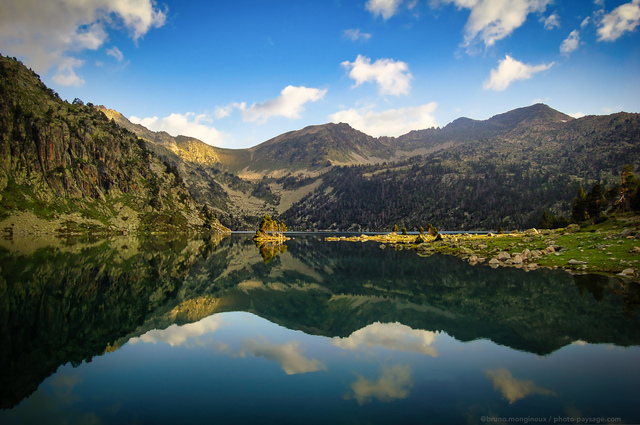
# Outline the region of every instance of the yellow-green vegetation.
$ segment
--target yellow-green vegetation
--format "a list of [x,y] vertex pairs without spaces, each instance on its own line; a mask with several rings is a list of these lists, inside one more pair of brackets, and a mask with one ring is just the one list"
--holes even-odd
[[256,233],[253,238],[254,241],[259,242],[269,242],[282,243],[290,238],[286,237],[283,233],[287,231],[287,227],[284,222],[279,224],[267,214],[265,214]]
[[386,235],[363,235],[352,237],[327,237],[328,241],[374,241],[380,243],[381,249],[391,245],[396,249],[415,249],[420,256],[428,256],[436,253],[455,255],[467,260],[472,264],[487,264],[493,267],[516,267],[528,270],[544,267],[592,272],[621,274],[630,278],[640,276],[640,216],[628,213],[611,216],[604,222],[581,227],[574,224],[564,228],[552,230],[544,230],[530,229],[523,232],[517,231],[499,234],[456,234],[440,235],[443,240],[436,240],[437,236],[419,235],[400,235],[394,232]]

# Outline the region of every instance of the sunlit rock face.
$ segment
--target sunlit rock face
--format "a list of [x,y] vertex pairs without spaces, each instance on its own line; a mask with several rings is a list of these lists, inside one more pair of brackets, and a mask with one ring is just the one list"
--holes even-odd
[[3,201],[0,211],[0,224],[11,233],[131,233],[160,230],[178,232],[205,230],[225,230],[214,217],[203,213],[202,208],[191,196],[177,170],[150,152],[138,137],[109,120],[103,113],[78,101],[71,104],[63,101],[42,83],[37,75],[15,60],[0,56],[0,141],[0,197]]

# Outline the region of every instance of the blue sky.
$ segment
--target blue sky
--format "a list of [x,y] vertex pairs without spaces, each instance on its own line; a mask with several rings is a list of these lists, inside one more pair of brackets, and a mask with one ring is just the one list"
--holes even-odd
[[540,101],[572,116],[640,111],[640,0],[348,0],[263,1],[39,0],[4,0],[0,5],[0,53],[17,57],[41,75],[44,82],[69,101],[77,98],[116,110],[151,129],[192,136],[216,146],[231,148],[250,147],[286,132],[325,122],[346,122],[372,136],[397,136],[412,130],[444,125],[461,116],[480,119]]

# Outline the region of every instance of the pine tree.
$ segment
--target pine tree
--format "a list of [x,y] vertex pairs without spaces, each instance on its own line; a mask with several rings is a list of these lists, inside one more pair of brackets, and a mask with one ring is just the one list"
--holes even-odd
[[585,221],[589,218],[587,211],[587,199],[584,190],[581,185],[579,189],[577,197],[574,200],[572,210],[572,220],[577,223],[581,223]]
[[630,204],[640,185],[640,181],[634,176],[633,167],[628,163],[624,168],[621,175],[621,197],[615,204],[616,208],[621,212],[625,212],[632,208]]
[[586,196],[586,211],[589,216],[593,219],[598,218],[602,212],[607,208],[608,202],[604,196],[604,192],[602,187],[599,183],[595,183],[592,188]]
[[554,216],[549,213],[550,212],[544,211],[541,218],[539,223],[539,227],[542,229],[551,229],[553,228],[554,220]]

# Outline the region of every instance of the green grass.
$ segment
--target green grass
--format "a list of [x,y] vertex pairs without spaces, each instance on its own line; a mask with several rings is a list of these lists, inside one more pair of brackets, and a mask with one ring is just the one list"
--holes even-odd
[[8,217],[18,211],[23,212],[30,211],[38,217],[49,220],[53,219],[63,213],[70,212],[66,203],[56,202],[46,202],[39,199],[32,186],[16,184],[14,180],[10,178],[5,189],[1,192],[2,198],[0,202],[0,218],[3,219]]
[[[434,253],[449,254],[467,258],[474,254],[488,261],[502,251],[512,254],[521,253],[526,249],[541,251],[551,245],[557,248],[557,252],[546,254],[538,258],[529,260],[529,264],[535,263],[542,267],[559,268],[592,272],[617,273],[630,268],[640,272],[640,253],[633,250],[640,246],[640,239],[626,237],[621,235],[625,229],[630,229],[633,234],[640,232],[640,216],[629,213],[611,216],[603,223],[586,225],[575,233],[569,233],[564,229],[545,231],[536,235],[526,235],[522,233],[495,235],[491,237],[484,235],[445,235],[443,242],[435,242],[433,237],[424,236],[429,246],[425,254]],[[394,246],[398,248],[421,249],[415,242],[416,235],[381,235],[367,237],[366,239]],[[571,259],[587,263],[574,265],[568,263]],[[362,236],[347,239],[361,241]],[[326,238],[333,241],[339,238]]]

